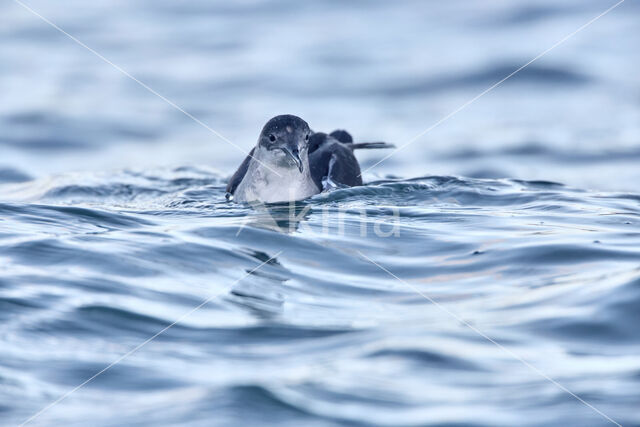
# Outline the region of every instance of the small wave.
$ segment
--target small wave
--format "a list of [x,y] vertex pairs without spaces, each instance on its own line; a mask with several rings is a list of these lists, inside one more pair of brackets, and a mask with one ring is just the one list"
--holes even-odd
[[[224,181],[212,170],[187,167],[174,169],[75,175],[15,184],[30,189],[31,202],[0,203],[0,269],[0,304],[5,325],[0,356],[27,372],[23,384],[42,384],[56,390],[80,383],[207,300],[207,304],[169,328],[111,374],[89,387],[86,391],[167,395],[190,389],[204,390],[218,402],[213,406],[200,394],[185,401],[205,414],[222,411],[228,419],[252,422],[261,407],[266,418],[327,423],[369,422],[397,425],[399,410],[407,424],[473,422],[477,417],[460,417],[442,393],[458,394],[465,409],[486,405],[486,389],[492,390],[496,407],[503,408],[502,400],[513,396],[535,413],[537,405],[573,405],[545,389],[545,381],[532,374],[493,344],[466,327],[471,325],[539,366],[572,366],[564,381],[572,383],[593,374],[583,355],[602,358],[616,370],[597,373],[617,385],[637,374],[639,367],[628,357],[637,340],[637,274],[640,207],[635,193],[595,193],[544,180],[481,179],[453,176],[381,179],[360,187],[337,189],[294,204],[276,204],[260,209],[224,201]],[[374,227],[378,223],[399,225],[399,235],[378,236]],[[609,390],[585,388],[597,400],[611,398]],[[504,414],[504,420],[519,421],[521,409]],[[165,370],[178,360],[186,368]],[[277,227],[265,227],[263,217],[272,219]],[[461,318],[451,318],[434,301]],[[57,372],[35,366],[56,366]],[[139,410],[126,419],[138,420]],[[489,425],[493,415],[481,417]]]
[[[407,83],[399,84],[388,84],[377,90],[382,94],[391,97],[406,96],[414,97],[419,94],[433,94],[443,92],[450,92],[467,89],[471,87],[479,87],[491,85],[520,68],[522,64],[507,64],[492,66],[486,69],[472,71],[458,76],[431,77],[425,80],[416,79],[406,79]],[[503,84],[506,85],[533,84],[540,85],[544,84],[551,85],[581,85],[589,83],[591,79],[566,67],[545,67],[534,65],[529,65]]]
[[577,148],[573,148],[566,150],[540,143],[532,142],[503,148],[495,150],[482,150],[470,148],[450,152],[441,156],[442,159],[469,160],[474,160],[490,158],[496,158],[501,156],[520,157],[541,157],[549,161],[557,162],[564,165],[573,164],[608,163],[613,161],[618,162],[636,162],[640,157],[640,149],[634,148],[611,150],[594,149],[590,151],[585,149]]
[[17,183],[30,181],[32,178],[25,173],[19,170],[12,168],[0,167],[0,183]]
[[469,370],[476,370],[480,368],[470,360],[461,359],[453,356],[426,350],[416,349],[410,349],[391,348],[387,349],[380,349],[369,354],[368,357],[377,358],[396,358],[406,361],[410,361],[436,369]]

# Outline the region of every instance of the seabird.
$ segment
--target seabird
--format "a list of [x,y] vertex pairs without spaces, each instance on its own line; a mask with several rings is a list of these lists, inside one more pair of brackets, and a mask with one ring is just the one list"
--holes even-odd
[[354,143],[350,134],[343,130],[337,130],[329,134],[320,132],[314,133],[303,119],[293,115],[279,115],[268,121],[260,133],[257,144],[251,151],[231,178],[226,188],[228,200],[232,199],[239,202],[255,202],[270,203],[300,200],[310,197],[332,187],[348,187],[362,185],[361,171],[357,160],[353,153],[355,149],[390,148],[394,145],[382,142]]

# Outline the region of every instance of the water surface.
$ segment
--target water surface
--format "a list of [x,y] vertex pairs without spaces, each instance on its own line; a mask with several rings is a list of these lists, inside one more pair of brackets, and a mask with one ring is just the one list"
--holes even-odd
[[[366,187],[336,190],[290,206],[245,206],[224,201],[224,186],[243,154],[11,1],[0,5],[0,342],[0,425],[18,425],[180,318],[179,322],[33,420],[32,425],[318,425],[610,425],[609,417],[622,425],[640,425],[640,192],[640,103],[638,2],[627,2],[402,151],[365,174]],[[64,6],[36,0],[27,4],[246,150],[252,146],[263,123],[276,113],[297,113],[316,130],[349,129],[358,140],[386,140],[401,145],[613,4],[605,1],[528,1],[276,2],[68,1]],[[358,153],[366,169],[386,153]]]

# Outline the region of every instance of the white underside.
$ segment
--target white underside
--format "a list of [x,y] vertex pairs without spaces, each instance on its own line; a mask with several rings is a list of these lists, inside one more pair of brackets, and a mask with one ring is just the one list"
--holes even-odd
[[274,167],[270,170],[254,161],[252,161],[243,180],[239,185],[234,194],[234,200],[240,202],[256,202],[271,203],[293,201],[305,199],[320,192],[310,176],[308,160],[305,158],[304,170],[302,173],[295,167],[284,168],[280,167]]

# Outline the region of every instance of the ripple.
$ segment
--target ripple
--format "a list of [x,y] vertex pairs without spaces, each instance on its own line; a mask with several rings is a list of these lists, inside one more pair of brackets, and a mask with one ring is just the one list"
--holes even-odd
[[[492,85],[520,68],[522,64],[514,64],[494,65],[485,69],[475,70],[456,76],[431,77],[424,80],[418,78],[410,79],[401,84],[388,84],[378,91],[382,94],[390,97],[407,96],[416,96],[416,94],[432,94],[442,92],[450,92],[472,87],[484,87]],[[507,85],[530,84],[543,85],[581,85],[589,83],[592,79],[569,68],[553,67],[546,67],[535,65],[530,65],[519,72],[503,84]]]
[[[369,421],[396,425],[398,411],[406,415],[406,424],[473,422],[457,415],[449,396],[458,396],[463,408],[486,408],[487,389],[495,391],[483,421],[509,401],[530,402],[506,411],[504,420],[519,420],[522,412],[557,405],[574,414],[576,403],[468,327],[468,323],[595,401],[618,398],[600,386],[600,380],[633,388],[639,367],[633,356],[637,346],[638,254],[637,197],[634,193],[595,193],[544,180],[480,179],[449,176],[382,179],[361,187],[335,190],[292,205],[273,205],[262,209],[226,202],[220,177],[211,171],[187,167],[144,172],[122,171],[109,176],[85,174],[61,177],[44,185],[35,181],[23,183],[36,200],[0,204],[2,228],[0,299],[5,325],[0,353],[6,366],[19,368],[25,375],[14,388],[21,390],[25,384],[41,384],[64,393],[207,300],[207,304],[174,325],[85,391],[89,397],[104,390],[119,398],[126,394],[168,396],[196,389],[219,400],[214,409],[233,421],[252,422],[261,419],[254,408],[261,407],[267,419],[317,423],[351,423],[370,413]],[[185,394],[185,407],[213,414],[202,394]],[[377,223],[399,225],[399,234],[376,234]],[[461,317],[465,324],[434,305],[433,301]],[[603,364],[589,364],[589,358],[602,358]],[[138,409],[126,419],[138,420]],[[279,226],[264,226],[267,218]]]
[[0,167],[0,183],[13,183],[26,182],[32,179],[30,176],[23,172],[14,168]]

